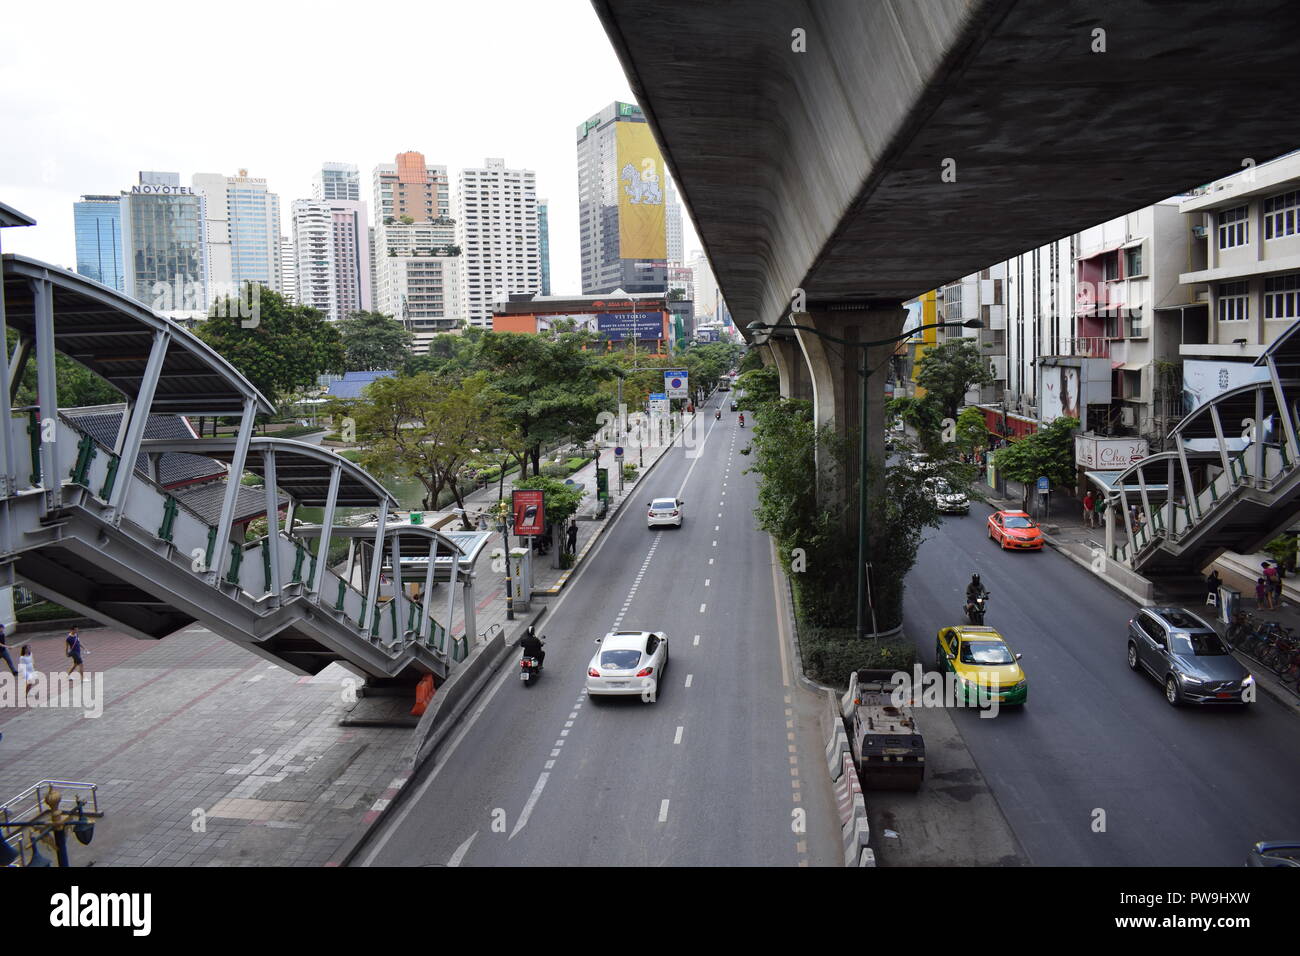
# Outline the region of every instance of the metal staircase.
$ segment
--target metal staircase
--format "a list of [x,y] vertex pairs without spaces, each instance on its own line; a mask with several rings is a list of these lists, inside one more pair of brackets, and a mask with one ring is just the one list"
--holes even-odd
[[[1226,550],[1253,552],[1300,518],[1300,450],[1296,439],[1300,388],[1300,326],[1298,322],[1279,337],[1255,363],[1268,369],[1268,380],[1241,386],[1218,395],[1182,420],[1169,434],[1175,449],[1145,458],[1115,477],[1110,493],[1108,519],[1122,525],[1122,540],[1115,541],[1114,527],[1108,527],[1108,544],[1112,558],[1149,577],[1200,570]],[[1138,504],[1149,518],[1144,528],[1133,528],[1128,507]]]
[[[448,633],[458,591],[464,598],[465,635],[473,634],[472,566],[485,541],[459,542],[431,528],[389,522],[392,497],[376,480],[352,462],[316,445],[252,435],[255,414],[274,410],[240,374],[187,330],[103,285],[35,260],[5,255],[0,300],[0,342],[7,327],[18,331],[18,346],[0,369],[0,584],[24,583],[36,593],[139,638],[161,639],[196,622],[295,672],[313,675],[335,660],[366,676],[412,680],[431,672],[441,679],[467,652],[466,639],[450,640]],[[127,402],[115,444],[109,447],[56,408],[55,352],[81,362],[123,392]],[[227,476],[206,485],[214,511],[203,515],[193,493],[181,494],[158,484],[156,461],[165,454],[199,455],[228,465]],[[145,440],[149,414],[236,416],[241,422],[237,438]],[[392,570],[413,551],[429,555],[421,600],[409,599]],[[237,522],[240,493],[264,493],[268,534],[246,541],[247,515]],[[40,405],[31,409],[12,409],[16,385],[28,360],[37,362]],[[331,539],[351,538],[346,568],[328,567]],[[361,527],[336,521],[338,509],[367,509],[375,518]],[[294,515],[303,507],[324,508],[322,524],[303,529]],[[431,599],[438,585],[446,585],[443,622],[436,621]],[[238,480],[248,471],[261,476],[264,488],[251,492]]]

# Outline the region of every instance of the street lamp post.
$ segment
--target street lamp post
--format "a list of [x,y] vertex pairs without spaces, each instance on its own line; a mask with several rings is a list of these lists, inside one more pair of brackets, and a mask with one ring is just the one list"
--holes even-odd
[[[867,431],[868,401],[868,383],[871,372],[867,359],[867,351],[871,348],[895,344],[926,330],[947,327],[981,328],[982,324],[978,319],[956,322],[935,323],[909,330],[887,339],[866,342],[848,341],[810,327],[795,324],[792,317],[791,328],[812,334],[845,347],[859,348],[862,356],[859,374],[861,378],[860,400],[858,555],[856,574],[857,582],[856,633],[859,638],[865,637],[867,611],[866,584],[868,545],[867,483],[868,455]],[[784,330],[785,326],[769,325],[757,321],[749,324],[747,328],[753,335],[754,345],[766,344],[778,328]],[[873,620],[872,633],[876,632],[873,600],[871,614]]]
[[501,500],[497,503],[500,507],[500,522],[499,529],[503,537],[503,554],[505,563],[506,577],[507,605],[506,611],[508,620],[514,621],[512,574],[510,560],[509,530],[513,527],[514,519],[513,513],[506,505],[505,501]]

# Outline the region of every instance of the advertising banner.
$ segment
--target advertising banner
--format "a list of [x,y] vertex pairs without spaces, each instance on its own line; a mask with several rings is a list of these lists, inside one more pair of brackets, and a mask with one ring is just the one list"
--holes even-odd
[[1189,414],[1207,401],[1227,391],[1246,384],[1268,380],[1268,368],[1256,366],[1252,362],[1195,360],[1188,359],[1183,362],[1183,386],[1185,413]]
[[522,536],[542,535],[545,525],[544,508],[544,495],[543,491],[525,490],[513,490],[512,495],[512,507],[514,515],[514,534]]
[[667,259],[663,187],[665,168],[662,156],[647,123],[619,122],[616,126],[616,152],[615,174],[617,178],[619,233],[619,257],[626,259]]
[[670,399],[678,398],[682,399],[689,398],[688,374],[686,370],[666,370],[664,374],[666,396]]
[[1146,439],[1136,438],[1096,438],[1084,436],[1075,436],[1076,464],[1090,470],[1123,470],[1148,456],[1148,444]]
[[656,340],[665,338],[665,312],[632,312],[630,313],[600,313],[596,315],[598,331],[603,338],[614,340],[636,339],[647,340]]

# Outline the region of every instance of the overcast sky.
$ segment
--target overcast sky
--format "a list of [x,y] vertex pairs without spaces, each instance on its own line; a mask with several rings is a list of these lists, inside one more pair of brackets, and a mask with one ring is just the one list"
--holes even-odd
[[[370,170],[408,148],[449,169],[454,192],[456,171],[499,156],[510,166],[536,170],[538,197],[550,200],[550,254],[553,293],[580,292],[575,126],[615,99],[632,100],[629,84],[588,0],[441,0],[294,4],[232,0],[212,5],[138,0],[119,3],[39,2],[5,4],[0,24],[7,41],[0,63],[0,199],[38,220],[34,227],[5,230],[2,248],[75,268],[72,204],[83,194],[117,194],[136,182],[138,170],[176,171],[186,186],[196,171],[264,177],[281,199],[281,232],[288,235],[290,202],[309,197],[313,177],[323,161],[354,162],[362,172],[362,197],[371,207]],[[686,252],[699,246],[686,215]]]

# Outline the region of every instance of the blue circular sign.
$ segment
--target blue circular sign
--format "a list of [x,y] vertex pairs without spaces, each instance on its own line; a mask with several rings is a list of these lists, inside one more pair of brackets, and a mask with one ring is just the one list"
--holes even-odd
[[623,446],[617,446],[614,450],[615,457],[623,457],[624,451]]

